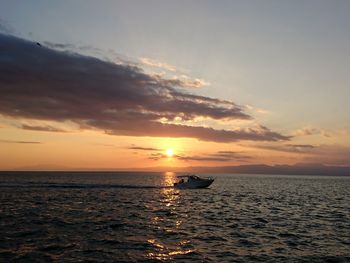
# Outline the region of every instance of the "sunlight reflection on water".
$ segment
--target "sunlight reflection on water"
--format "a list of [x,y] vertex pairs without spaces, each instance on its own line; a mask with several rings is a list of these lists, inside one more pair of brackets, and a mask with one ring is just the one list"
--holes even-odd
[[[166,235],[172,235],[176,234],[183,221],[177,218],[177,207],[179,206],[180,190],[173,188],[165,188],[161,190],[159,203],[163,206],[161,207],[154,208],[158,211],[169,211],[160,215],[162,216],[154,216],[151,221]],[[157,239],[148,239],[147,242],[153,246],[152,250],[145,253],[146,258],[156,260],[169,260],[173,258],[173,256],[180,255],[187,255],[195,251],[190,249],[185,249],[182,247],[190,242],[184,239],[179,241],[175,244],[169,245],[162,243],[161,238]],[[176,174],[169,172],[165,173],[163,178],[164,182],[163,185],[173,185],[177,181]],[[165,225],[162,223],[166,221],[167,222]]]

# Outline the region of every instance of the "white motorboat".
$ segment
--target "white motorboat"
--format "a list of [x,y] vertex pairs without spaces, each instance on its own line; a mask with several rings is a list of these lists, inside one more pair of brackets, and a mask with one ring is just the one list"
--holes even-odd
[[182,179],[178,182],[173,184],[175,188],[184,189],[192,189],[205,188],[209,186],[213,183],[214,179],[210,178],[201,178],[195,175],[183,175],[177,177]]

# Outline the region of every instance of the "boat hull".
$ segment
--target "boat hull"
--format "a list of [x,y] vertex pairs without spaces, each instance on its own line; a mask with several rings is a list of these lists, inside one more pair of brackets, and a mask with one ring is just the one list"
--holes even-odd
[[178,183],[174,184],[174,187],[180,189],[195,189],[206,188],[210,186],[213,182],[215,180],[211,179],[200,179],[202,180],[190,181],[191,182]]

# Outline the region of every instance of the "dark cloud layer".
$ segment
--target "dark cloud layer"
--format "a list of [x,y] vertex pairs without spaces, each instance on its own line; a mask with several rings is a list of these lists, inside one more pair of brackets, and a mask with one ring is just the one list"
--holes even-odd
[[65,51],[58,51],[33,42],[7,35],[0,34],[0,115],[40,120],[71,121],[83,128],[104,130],[108,134],[136,136],[177,137],[188,137],[206,141],[227,142],[241,140],[276,141],[290,139],[265,127],[237,130],[218,130],[211,128],[184,125],[166,124],[164,120],[171,121],[180,116],[184,120],[192,120],[197,117],[204,117],[219,120],[252,119],[240,107],[233,102],[190,94],[177,89],[181,82],[150,75],[143,72],[141,68],[127,64],[117,64],[96,58]]

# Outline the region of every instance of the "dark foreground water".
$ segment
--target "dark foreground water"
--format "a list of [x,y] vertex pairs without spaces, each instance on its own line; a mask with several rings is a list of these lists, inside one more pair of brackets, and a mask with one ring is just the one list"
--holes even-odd
[[216,180],[209,189],[199,190],[177,190],[169,187],[175,179],[176,174],[144,173],[0,173],[0,262],[48,262],[52,261],[75,262],[148,262],[156,261],[205,262],[350,262],[350,177],[235,175],[212,175]]

